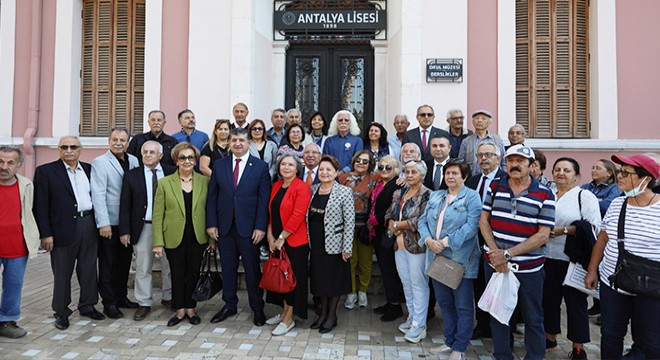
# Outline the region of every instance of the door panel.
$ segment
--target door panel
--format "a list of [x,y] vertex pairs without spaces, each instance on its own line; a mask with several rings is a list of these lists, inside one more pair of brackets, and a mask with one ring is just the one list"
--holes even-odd
[[368,123],[373,122],[373,50],[369,45],[351,46],[308,46],[292,45],[287,52],[287,64],[286,105],[287,109],[294,107],[301,109],[304,127],[308,127],[311,114],[318,110],[323,112],[328,120],[339,110],[344,109],[350,110],[355,116],[361,129]]

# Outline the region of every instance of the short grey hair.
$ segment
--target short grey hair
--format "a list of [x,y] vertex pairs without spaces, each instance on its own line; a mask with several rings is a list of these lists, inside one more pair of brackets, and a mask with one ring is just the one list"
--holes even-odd
[[510,127],[509,130],[509,132],[512,128],[516,128],[516,127],[521,129],[523,136],[527,136],[526,130],[524,126],[518,123],[516,123]]
[[393,155],[386,155],[379,159],[379,163],[383,161],[385,161],[391,164],[396,174],[400,172],[401,164]]
[[[410,142],[402,145],[402,150],[403,150],[404,145],[405,146],[412,146],[415,150],[418,156],[417,155],[416,160],[421,160],[421,150],[419,146],[415,143]],[[402,152],[401,150],[401,156],[403,155],[403,151]]]
[[455,108],[451,108],[453,109],[449,109],[446,114],[446,119],[450,119],[452,113],[461,113],[459,114],[463,115],[463,113],[461,109]]
[[7,145],[0,145],[0,152],[5,153],[11,153],[13,152],[18,154],[18,160],[17,167],[21,167],[24,162],[25,158],[24,154],[21,149],[21,148],[17,146]]
[[301,115],[302,115],[300,110],[296,108],[293,108],[289,109],[286,113],[286,117],[287,117],[292,113],[297,113]]
[[485,142],[481,142],[478,146],[477,149],[482,146],[484,145],[488,145],[492,146],[495,150],[495,154],[498,156],[502,156],[500,149],[494,142],[490,141],[483,141]]
[[296,175],[297,177],[301,177],[304,171],[304,166],[300,158],[296,155],[290,152],[287,152],[282,155],[277,159],[276,164],[276,172],[277,176],[281,178],[282,177],[280,173],[280,166],[283,160],[287,158],[289,158],[293,159],[296,164]]
[[149,140],[142,144],[142,145],[140,149],[140,155],[145,146],[152,145],[156,145],[158,149],[159,153],[163,154],[163,145],[158,142],[153,140]]
[[409,161],[404,164],[404,168],[408,168],[415,167],[421,174],[423,178],[427,173],[428,169],[425,162],[420,160],[415,160],[417,161]]

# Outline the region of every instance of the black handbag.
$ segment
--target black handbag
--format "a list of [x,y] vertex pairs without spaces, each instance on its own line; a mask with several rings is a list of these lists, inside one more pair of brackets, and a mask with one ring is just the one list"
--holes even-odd
[[[216,294],[222,290],[223,284],[221,274],[220,274],[215,250],[205,250],[200,268],[200,275],[193,294],[192,297],[195,301],[205,301],[211,299]],[[215,263],[215,270],[211,271],[211,257]]]
[[612,288],[616,289],[620,289],[631,293],[660,299],[660,262],[655,261],[639,256],[633,254],[625,250],[624,240],[624,229],[627,201],[624,201],[619,215],[617,240],[618,250],[618,258],[614,273],[608,279]]

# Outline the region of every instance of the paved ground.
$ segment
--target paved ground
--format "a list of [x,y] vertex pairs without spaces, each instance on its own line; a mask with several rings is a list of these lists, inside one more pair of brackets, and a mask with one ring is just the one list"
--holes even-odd
[[[198,312],[203,322],[196,326],[185,323],[170,329],[165,325],[173,313],[159,305],[160,298],[155,298],[158,304],[143,322],[132,321],[133,310],[123,310],[126,318],[115,320],[91,321],[75,312],[70,318],[71,326],[65,331],[58,330],[53,326],[54,319],[50,305],[52,293],[52,276],[48,255],[42,254],[29,262],[23,294],[22,318],[19,324],[30,332],[26,337],[16,340],[0,338],[0,359],[32,358],[40,359],[275,359],[434,359],[427,349],[443,342],[441,323],[437,317],[429,322],[428,338],[418,344],[407,343],[397,328],[399,322],[383,323],[371,312],[372,306],[379,306],[383,301],[382,296],[370,296],[368,308],[349,311],[342,308],[339,312],[339,323],[332,333],[322,335],[308,328],[312,319],[299,323],[287,336],[271,337],[272,326],[256,327],[252,325],[252,315],[247,304],[247,295],[245,291],[240,292],[239,314],[219,324],[210,324],[210,319],[221,306],[219,296],[198,306]],[[492,344],[489,340],[481,341],[472,341],[468,354],[470,359],[491,359]],[[592,323],[591,328],[592,343],[585,346],[590,359],[599,359],[599,328]],[[561,335],[559,339],[560,350],[547,355],[547,359],[565,359],[572,345]],[[515,357],[524,357],[523,336],[517,333],[515,340]],[[265,310],[267,316],[273,316],[279,308],[268,304]],[[78,299],[77,287],[74,287],[73,299]],[[314,315],[310,309],[310,319]]]

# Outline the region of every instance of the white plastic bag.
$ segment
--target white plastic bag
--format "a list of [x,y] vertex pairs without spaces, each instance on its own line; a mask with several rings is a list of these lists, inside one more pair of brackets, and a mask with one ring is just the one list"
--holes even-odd
[[509,321],[517,304],[518,292],[520,284],[515,275],[510,271],[505,273],[499,273],[495,272],[491,277],[483,294],[479,300],[478,305],[481,309],[489,313],[494,318],[504,325],[509,325]]

